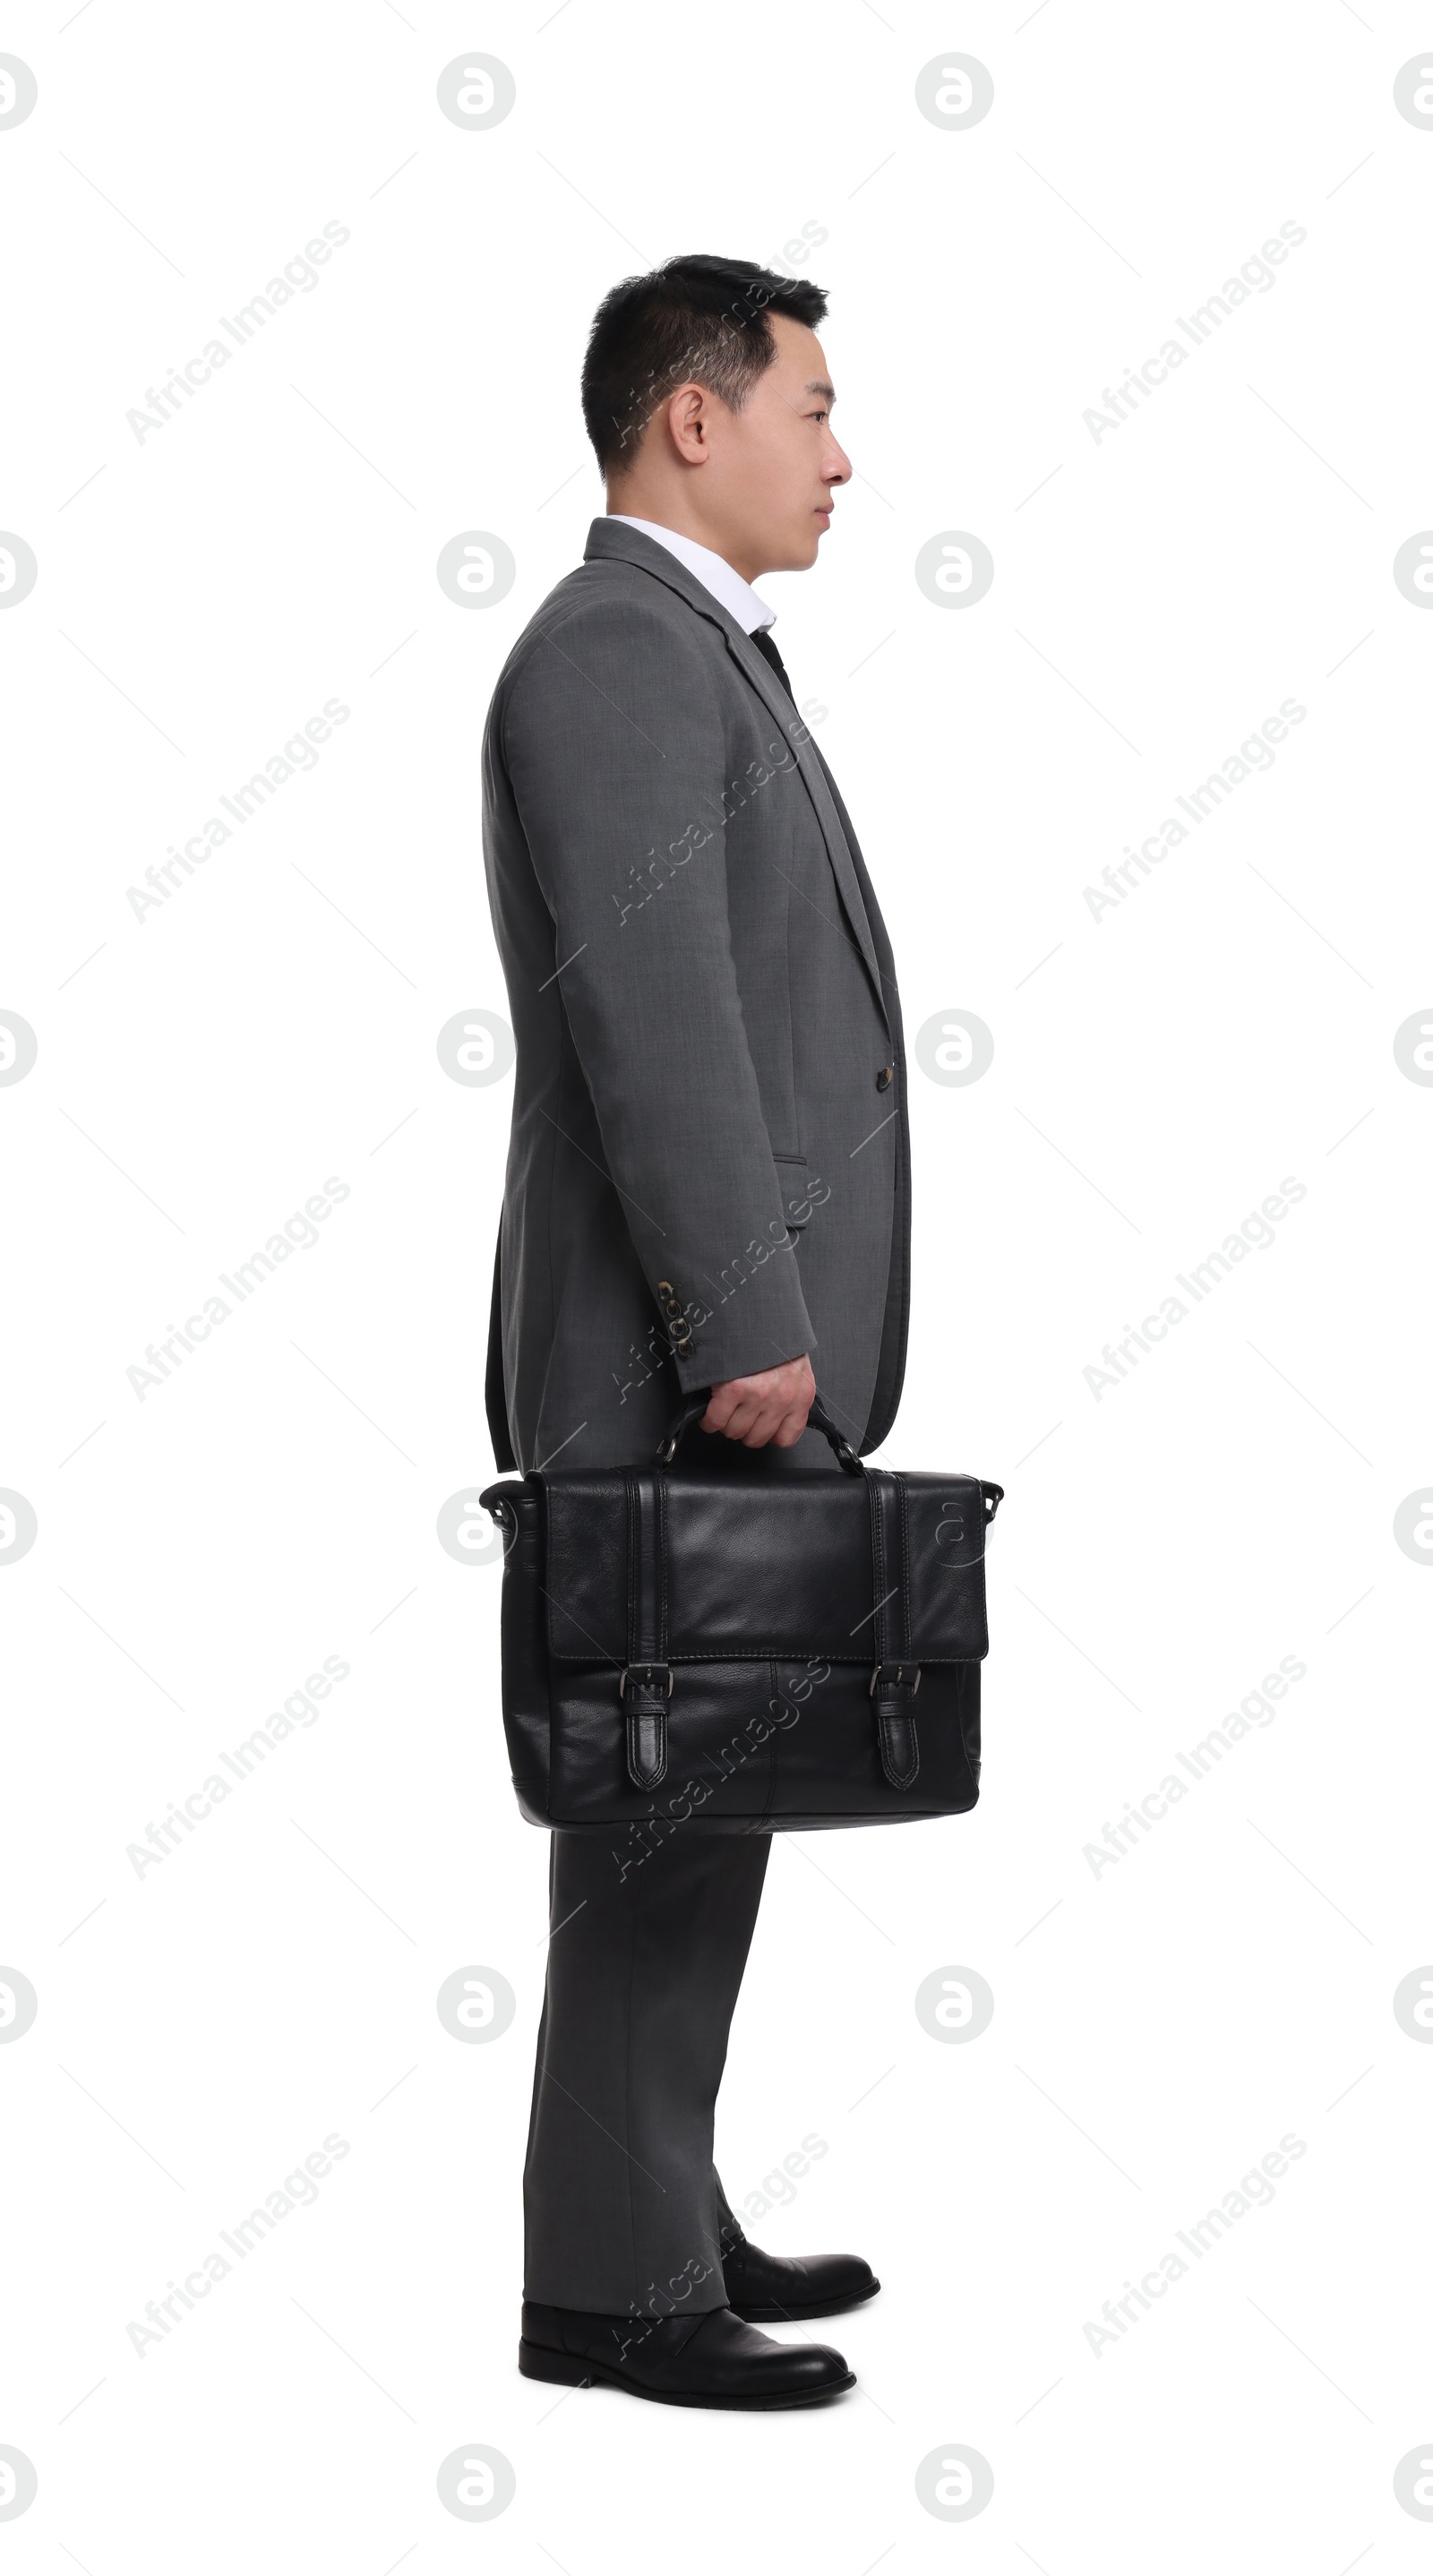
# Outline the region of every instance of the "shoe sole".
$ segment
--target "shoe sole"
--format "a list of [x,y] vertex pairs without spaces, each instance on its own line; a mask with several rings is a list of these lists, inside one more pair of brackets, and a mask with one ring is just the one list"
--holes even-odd
[[736,2298],[729,2302],[734,2312],[745,2321],[760,2324],[810,2320],[848,2311],[866,2303],[880,2292],[880,2280],[873,2280],[869,2288],[853,2296],[836,2297],[823,2301],[785,2308],[770,2304],[745,2304]]
[[518,2368],[522,2376],[565,2386],[608,2386],[648,2401],[697,2408],[730,2411],[770,2411],[787,2410],[823,2401],[856,2385],[855,2372],[817,2388],[752,2397],[727,2397],[699,2393],[662,2391],[647,2387],[604,2364],[590,2362],[533,2345],[524,2339],[519,2344]]

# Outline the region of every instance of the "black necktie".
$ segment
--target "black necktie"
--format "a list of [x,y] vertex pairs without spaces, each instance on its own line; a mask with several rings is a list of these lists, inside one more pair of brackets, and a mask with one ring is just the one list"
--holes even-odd
[[782,658],[769,629],[753,630],[750,639],[776,674],[794,705],[794,692]]

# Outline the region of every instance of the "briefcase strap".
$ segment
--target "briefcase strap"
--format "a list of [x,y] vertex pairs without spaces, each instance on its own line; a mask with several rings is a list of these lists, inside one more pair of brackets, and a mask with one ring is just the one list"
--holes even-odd
[[869,1498],[874,1592],[874,1667],[870,1686],[877,1722],[880,1759],[889,1785],[903,1791],[913,1786],[919,1771],[919,1748],[913,1708],[921,1673],[911,1658],[908,1580],[908,1537],[905,1490],[898,1475],[868,1466],[865,1471]]
[[643,1792],[655,1789],[665,1776],[667,1764],[667,1708],[675,1679],[668,1659],[666,1557],[666,1477],[649,1470],[628,1470],[625,1475],[628,1533],[627,1658],[618,1689],[626,1720],[627,1769],[633,1785]]

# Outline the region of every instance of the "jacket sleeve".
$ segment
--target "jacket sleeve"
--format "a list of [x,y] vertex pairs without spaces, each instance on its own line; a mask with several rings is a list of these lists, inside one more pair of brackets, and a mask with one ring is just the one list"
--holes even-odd
[[724,733],[702,622],[692,618],[690,639],[627,596],[588,604],[540,640],[510,680],[501,724],[504,761],[539,883],[554,923],[554,969],[631,1239],[676,1353],[684,1392],[773,1366],[815,1349],[745,1030],[731,948],[727,899],[726,818],[755,782],[728,780]]

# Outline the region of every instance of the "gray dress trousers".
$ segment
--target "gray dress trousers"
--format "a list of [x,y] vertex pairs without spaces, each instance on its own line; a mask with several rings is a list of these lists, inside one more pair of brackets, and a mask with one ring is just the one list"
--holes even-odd
[[[525,2296],[562,2308],[659,2318],[726,2306],[721,2253],[743,2238],[712,2161],[714,2108],[767,1866],[770,1834],[715,1834],[681,1829],[635,1861],[623,1837],[555,1832],[551,1837],[549,1957],[525,2175]],[[716,1437],[694,1433],[685,1446],[702,1465],[740,1476],[773,1476],[836,1465],[824,1438],[809,1432],[794,1449],[751,1451]]]

